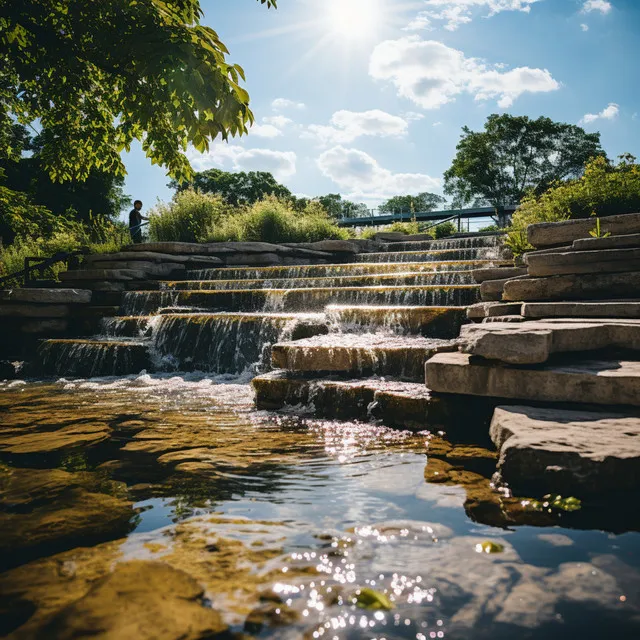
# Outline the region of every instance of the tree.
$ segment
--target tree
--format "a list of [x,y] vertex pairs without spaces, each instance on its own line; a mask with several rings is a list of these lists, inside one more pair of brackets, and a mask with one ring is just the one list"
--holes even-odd
[[180,184],[176,181],[172,181],[169,186],[179,191],[189,188],[202,192],[220,195],[227,203],[234,206],[252,204],[268,196],[288,199],[293,197],[288,188],[277,182],[270,172],[227,172],[217,169],[211,169],[202,172],[196,173],[191,181]]
[[412,195],[394,196],[388,200],[379,207],[379,211],[383,213],[404,213],[427,212],[436,210],[438,207],[443,205],[446,201],[444,197],[432,193],[424,192],[414,196]]
[[[199,0],[117,0],[87,2],[75,0],[0,0],[0,157],[12,155],[8,133],[15,119],[28,126],[37,120],[48,133],[40,153],[43,166],[54,181],[85,180],[93,169],[119,176],[126,174],[120,153],[138,139],[152,163],[166,166],[171,176],[182,181],[193,174],[185,153],[188,145],[205,152],[213,138],[242,135],[253,120],[247,92],[239,85],[245,78],[242,67],[226,62],[228,51],[214,30],[200,24],[202,13]],[[268,7],[276,7],[276,0],[257,0]]]
[[495,207],[518,203],[529,191],[539,195],[555,182],[580,177],[588,160],[597,156],[606,157],[600,145],[600,133],[587,134],[581,127],[556,122],[544,117],[533,120],[525,116],[498,115],[494,114],[488,117],[482,132],[474,132],[465,126],[452,165],[445,173],[445,193],[453,196],[457,203],[468,203],[477,198],[485,200]]
[[360,217],[367,216],[369,212],[368,207],[363,203],[355,203],[348,200],[344,200],[340,194],[329,194],[315,198],[325,209],[332,218],[338,219],[344,217]]

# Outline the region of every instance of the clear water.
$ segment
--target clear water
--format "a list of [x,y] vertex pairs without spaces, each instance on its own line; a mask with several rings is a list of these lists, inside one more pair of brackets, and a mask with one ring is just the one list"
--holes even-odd
[[[459,481],[439,482],[435,473],[447,463],[427,435],[388,430],[377,424],[315,420],[255,411],[248,379],[191,374],[33,383],[5,383],[0,386],[0,453],[3,494],[0,512],[0,549],[12,544],[12,553],[5,555],[0,579],[2,632],[20,631],[23,637],[41,637],[45,619],[90,589],[90,585],[120,562],[135,559],[163,561],[196,577],[206,589],[206,605],[220,611],[233,632],[276,638],[571,638],[638,638],[640,614],[640,538],[637,532],[607,531],[611,524],[583,525],[570,514],[554,514],[544,527],[521,513],[509,528],[487,524],[477,503],[500,504],[500,495],[490,492],[488,473],[481,475],[472,461],[457,465]],[[31,489],[31,502],[17,504],[20,484],[59,469],[75,488],[49,500],[52,489]],[[363,587],[385,593],[394,606],[390,611],[357,608],[350,600]],[[126,524],[101,523],[104,516],[83,493],[88,485],[92,496],[105,496],[123,509]],[[266,591],[279,600],[262,624],[255,625],[255,610]],[[476,546],[490,540],[504,546],[501,554],[478,553]],[[90,538],[82,531],[93,518],[102,534]],[[47,524],[64,510],[64,523],[53,529]]]

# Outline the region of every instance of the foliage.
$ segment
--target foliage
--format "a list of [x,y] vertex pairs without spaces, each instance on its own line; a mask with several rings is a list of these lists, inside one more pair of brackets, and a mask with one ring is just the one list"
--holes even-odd
[[434,229],[434,235],[436,239],[444,238],[452,235],[457,232],[457,228],[453,222],[449,221],[448,222],[444,222],[438,225]]
[[230,211],[230,207],[225,203],[221,196],[205,193],[198,193],[192,190],[177,192],[169,204],[160,203],[149,214],[149,229],[151,241],[205,242],[207,237],[209,228]]
[[535,511],[541,511],[546,510],[551,513],[554,510],[558,510],[567,512],[571,512],[579,510],[582,508],[582,501],[579,499],[571,496],[564,498],[560,495],[554,494],[547,494],[540,500],[531,499],[523,502],[523,506]]
[[180,185],[174,180],[168,185],[179,190],[194,189],[200,192],[218,195],[227,203],[234,206],[252,204],[262,199],[269,194],[281,198],[289,198],[293,196],[288,188],[278,183],[270,172],[227,172],[217,169],[210,169],[195,174],[192,180]]
[[348,239],[349,232],[338,227],[319,203],[311,201],[303,212],[296,212],[289,201],[277,199],[271,195],[249,207],[223,218],[210,229],[208,238],[210,242],[227,241],[260,241],[277,243],[292,242],[313,242],[326,239]]
[[606,238],[611,236],[611,232],[603,232],[601,228],[601,222],[600,218],[596,216],[596,221],[594,229],[589,232],[589,235],[594,238]]
[[443,205],[447,202],[443,197],[433,193],[423,192],[414,196],[410,195],[396,196],[391,198],[382,204],[378,210],[382,213],[404,213],[427,212],[437,210],[438,207]]
[[395,607],[386,594],[368,587],[364,587],[357,590],[354,600],[356,605],[359,608],[371,610],[391,610]]
[[514,214],[506,243],[517,256],[534,248],[528,243],[526,231],[528,225],[543,222],[555,222],[573,218],[587,217],[592,214],[599,216],[628,213],[640,210],[640,166],[635,162],[636,158],[628,154],[620,156],[618,164],[612,165],[604,157],[598,157],[587,163],[583,176],[579,179],[564,183],[556,184],[540,196],[531,195],[523,199],[520,207]]
[[[120,153],[138,139],[151,162],[167,166],[170,174],[180,181],[191,177],[192,170],[184,152],[189,144],[204,152],[213,138],[246,133],[254,118],[249,106],[249,96],[239,83],[245,79],[241,66],[226,63],[228,51],[214,30],[199,23],[202,13],[199,0],[112,0],[108,2],[79,2],[75,0],[22,0],[0,3],[0,157],[16,156],[9,143],[13,116],[25,125],[39,120],[45,132],[41,154],[43,167],[54,181],[87,178],[94,168],[112,175],[124,175],[125,171]],[[276,0],[257,0],[271,8]]]
[[498,232],[503,231],[503,228],[496,224],[494,224],[478,229],[479,234],[480,233],[485,233]]
[[340,194],[328,194],[323,196],[319,196],[316,200],[325,208],[330,217],[338,219],[344,217],[365,217],[369,215],[369,210],[366,204],[362,203],[356,203],[343,199]]
[[396,222],[384,228],[384,232],[397,233],[403,233],[409,235],[414,235],[420,233],[420,225],[415,221],[410,222]]
[[498,207],[518,202],[529,192],[539,195],[557,181],[577,178],[581,175],[585,164],[591,158],[605,155],[601,147],[599,133],[588,134],[579,126],[555,122],[544,117],[533,120],[525,116],[498,115],[494,114],[488,117],[483,132],[474,132],[465,126],[452,165],[445,173],[445,193],[452,195],[458,204],[470,202],[477,198],[486,199],[493,206]]
[[504,551],[504,545],[488,540],[481,543],[476,544],[475,547],[476,552],[489,554],[500,553]]

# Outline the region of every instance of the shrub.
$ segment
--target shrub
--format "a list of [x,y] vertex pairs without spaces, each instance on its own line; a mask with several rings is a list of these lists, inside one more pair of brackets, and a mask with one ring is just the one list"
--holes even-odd
[[444,222],[436,226],[434,230],[434,235],[436,239],[445,238],[452,235],[457,232],[457,227],[453,222],[449,221],[448,222]]
[[399,233],[403,233],[409,235],[415,235],[420,233],[420,226],[415,220],[410,222],[396,222],[389,226],[384,229],[385,232]]
[[192,190],[186,190],[176,194],[170,203],[159,203],[150,213],[149,230],[151,241],[159,241],[204,242],[212,226],[225,215],[229,213],[230,207],[217,195],[196,192]]
[[526,230],[528,225],[543,222],[554,222],[593,215],[601,216],[628,213],[640,210],[640,165],[636,164],[633,155],[621,155],[617,165],[611,165],[605,158],[599,157],[587,163],[583,177],[579,179],[555,185],[538,197],[531,195],[524,198],[520,207],[513,216],[506,243],[513,250],[514,254],[519,255],[534,248],[528,243]]

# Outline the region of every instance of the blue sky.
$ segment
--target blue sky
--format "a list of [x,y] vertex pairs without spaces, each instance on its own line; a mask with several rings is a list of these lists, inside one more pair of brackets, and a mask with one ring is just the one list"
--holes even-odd
[[[488,114],[507,112],[515,115],[546,116],[601,132],[603,146],[611,158],[628,151],[640,157],[640,0],[279,0],[278,11],[268,10],[254,0],[202,0],[204,23],[213,27],[230,50],[229,60],[244,66],[256,124],[249,134],[226,143],[217,140],[208,154],[189,153],[195,169],[269,170],[294,193],[311,197],[333,192],[373,206],[395,194],[442,191],[442,174],[450,165],[463,125],[480,130]],[[128,172],[125,192],[144,201],[146,209],[172,195],[164,169],[152,166],[138,147],[124,157]]]

